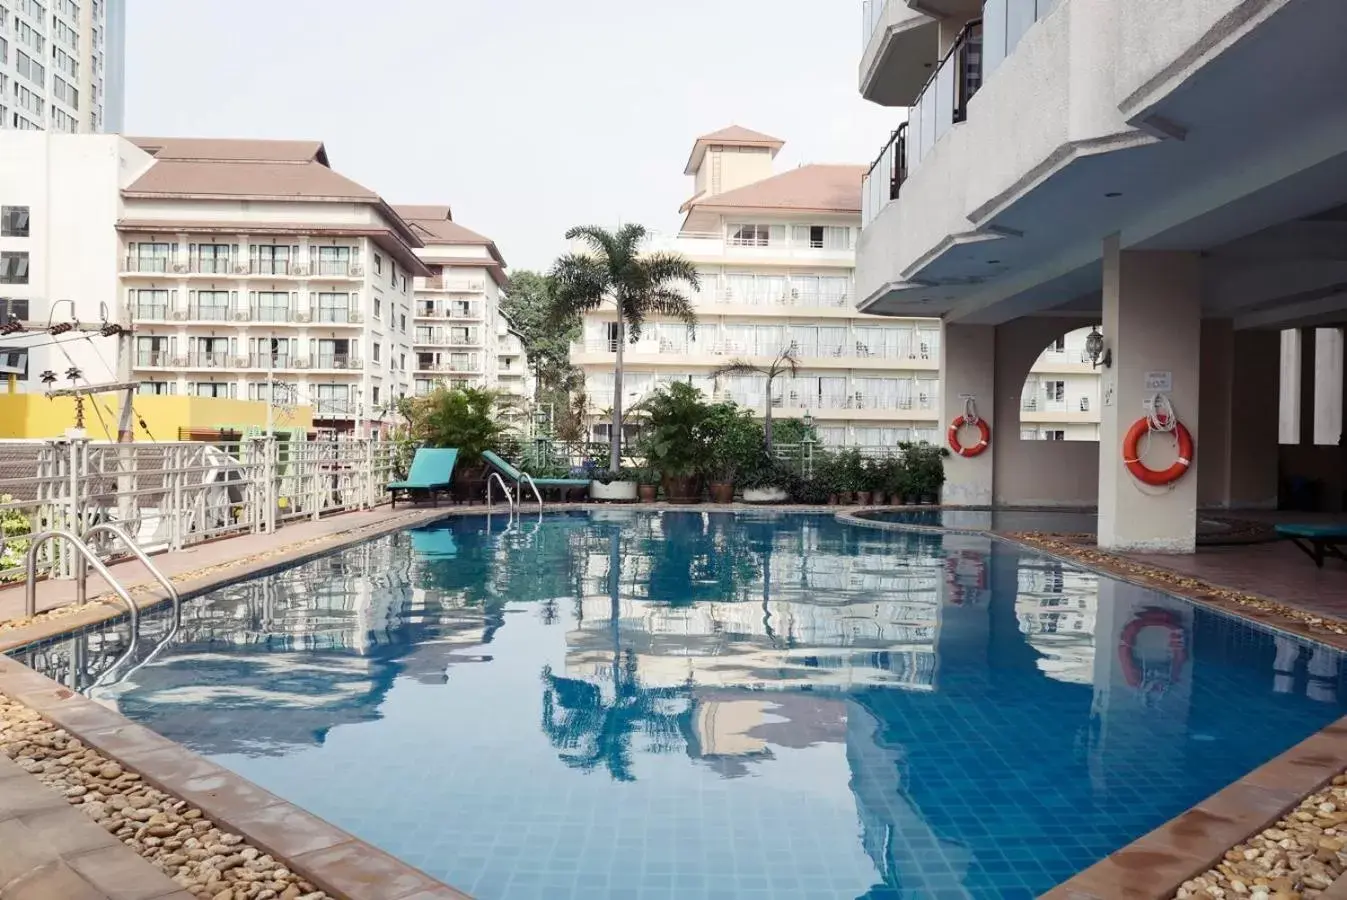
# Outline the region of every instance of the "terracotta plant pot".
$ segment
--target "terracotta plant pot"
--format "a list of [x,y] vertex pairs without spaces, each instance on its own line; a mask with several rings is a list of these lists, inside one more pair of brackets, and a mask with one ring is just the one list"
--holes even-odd
[[856,501],[858,505],[867,506],[872,505],[872,493],[868,491],[859,491],[856,495]]
[[839,496],[836,494],[830,494],[827,501],[827,505],[832,506],[839,505]]
[[850,491],[843,491],[838,494],[840,505],[852,505],[854,501],[854,493]]
[[666,500],[671,503],[686,504],[692,504],[701,502],[703,485],[701,476],[663,476],[662,483]]
[[872,500],[871,498],[872,505],[881,506],[887,505],[888,498],[886,493],[882,491],[877,491],[872,494]]
[[638,491],[639,498],[642,503],[656,503],[658,494],[658,485],[650,484],[639,484]]
[[713,503],[725,504],[732,503],[734,498],[734,482],[711,482],[709,485],[710,498]]

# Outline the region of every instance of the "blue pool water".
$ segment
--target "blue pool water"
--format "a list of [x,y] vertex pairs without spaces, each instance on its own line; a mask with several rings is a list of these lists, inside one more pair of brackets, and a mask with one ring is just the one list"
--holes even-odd
[[[167,631],[163,615],[147,617],[143,644],[92,693],[128,715],[480,898],[757,898],[1030,898],[1161,823],[1343,714],[1340,655],[980,537],[884,531],[840,524],[829,516],[611,510],[514,524],[471,517],[370,542],[280,573],[230,587],[184,606],[183,628],[150,660],[151,635]],[[87,680],[125,647],[124,625],[32,649],[25,659],[61,679]]]

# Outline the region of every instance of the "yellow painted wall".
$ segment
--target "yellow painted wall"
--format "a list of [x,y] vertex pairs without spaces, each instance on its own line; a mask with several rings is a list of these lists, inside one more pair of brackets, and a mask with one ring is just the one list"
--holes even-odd
[[[137,440],[177,441],[180,428],[199,429],[254,426],[265,429],[268,406],[263,402],[201,397],[147,395],[136,397],[133,402],[134,413],[148,425],[148,431],[137,422],[134,433]],[[62,437],[75,423],[75,401],[69,397],[48,398],[39,394],[0,394],[0,438],[40,439]],[[108,394],[85,399],[85,428],[91,440],[115,440],[121,398]],[[311,407],[300,406],[287,413],[275,412],[273,425],[278,429],[311,429],[313,416]]]

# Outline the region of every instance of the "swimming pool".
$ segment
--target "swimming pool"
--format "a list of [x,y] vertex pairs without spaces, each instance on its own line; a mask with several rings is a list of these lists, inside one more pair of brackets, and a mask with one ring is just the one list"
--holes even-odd
[[[189,602],[174,640],[123,680],[117,678],[151,652],[150,634],[167,632],[164,614],[146,615],[144,645],[93,694],[136,719],[479,898],[1006,898],[1034,896],[1171,817],[1343,714],[1339,654],[981,537],[863,529],[820,515],[672,512],[614,509],[513,523],[470,516],[374,541]],[[62,679],[122,650],[122,625],[27,651],[24,660]]]

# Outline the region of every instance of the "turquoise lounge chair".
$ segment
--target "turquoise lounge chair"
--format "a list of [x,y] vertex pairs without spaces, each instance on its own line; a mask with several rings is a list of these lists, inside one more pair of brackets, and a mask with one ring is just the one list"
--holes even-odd
[[[490,450],[482,454],[483,460],[509,482],[515,486],[519,486],[525,474]],[[564,493],[577,488],[588,488],[591,483],[591,479],[557,478],[531,478],[532,482],[540,491],[550,488],[556,489]]]
[[408,496],[427,493],[438,505],[438,494],[449,490],[458,454],[458,449],[443,449],[421,448],[416,450],[407,479],[390,483],[385,487],[391,494],[392,504],[395,509],[399,493]]
[[1276,533],[1290,540],[1313,560],[1318,568],[1323,568],[1325,559],[1329,556],[1339,559],[1347,560],[1343,548],[1347,543],[1347,525],[1335,524],[1316,525],[1306,524],[1275,525]]

